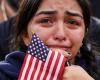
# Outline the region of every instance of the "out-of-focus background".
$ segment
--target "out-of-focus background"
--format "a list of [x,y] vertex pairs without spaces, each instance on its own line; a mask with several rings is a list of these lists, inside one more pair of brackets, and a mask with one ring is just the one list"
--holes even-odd
[[93,14],[94,16],[99,18],[100,20],[100,0],[90,0],[92,5]]

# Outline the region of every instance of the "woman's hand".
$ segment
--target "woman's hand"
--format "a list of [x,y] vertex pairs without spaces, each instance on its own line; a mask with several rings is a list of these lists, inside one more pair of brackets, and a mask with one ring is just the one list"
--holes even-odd
[[94,80],[84,69],[79,66],[73,65],[71,66],[65,67],[64,72],[62,78],[62,80]]

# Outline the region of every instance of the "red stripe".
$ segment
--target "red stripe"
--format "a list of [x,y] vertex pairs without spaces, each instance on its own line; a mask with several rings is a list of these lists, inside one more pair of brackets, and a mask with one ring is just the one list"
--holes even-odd
[[43,72],[44,64],[44,62],[42,62],[41,67],[36,80],[40,80],[41,73]]
[[52,51],[48,64],[46,70],[43,80],[46,80],[46,78],[49,72],[52,61],[54,57],[54,53],[55,55],[54,51]]
[[24,80],[27,80],[28,75],[31,67],[32,66],[32,62],[34,58],[31,54],[31,58],[29,62],[28,68],[27,68]]
[[27,53],[24,59],[24,62],[23,63],[19,74],[18,79],[19,80],[21,79],[22,73],[24,69],[26,62],[28,55]]
[[66,58],[64,57],[61,65],[59,73],[57,77],[57,80],[62,80],[60,79],[61,77],[65,66]]
[[58,53],[56,61],[51,75],[50,80],[53,80],[55,72],[56,72],[56,69],[58,65],[60,58],[61,54],[59,53]]
[[32,73],[30,80],[33,80],[34,76],[38,66],[39,60],[40,59],[36,59],[35,65],[33,70]]

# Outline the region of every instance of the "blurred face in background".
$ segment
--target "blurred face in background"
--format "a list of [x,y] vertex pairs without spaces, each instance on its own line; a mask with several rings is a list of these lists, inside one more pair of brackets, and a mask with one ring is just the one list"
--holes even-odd
[[15,16],[18,10],[21,0],[16,1],[18,0],[3,0],[1,2],[1,4],[0,8],[1,6],[0,11],[0,13],[1,17],[0,15],[1,20],[0,21],[4,21],[10,18],[11,17]]
[[11,5],[6,1],[5,2],[5,7],[6,13],[8,18],[12,16],[15,16],[17,11],[15,11]]
[[[56,49],[62,50],[67,52],[71,52],[72,56],[70,58],[71,60],[75,60],[74,59],[82,44],[83,38],[84,38],[85,28],[83,17],[82,11],[76,0],[51,0],[53,1],[49,0],[43,0],[43,1],[40,6],[38,10],[31,20],[28,25],[28,35],[24,35],[23,38],[24,41],[27,46],[30,42],[32,37],[32,33],[33,31],[39,36],[41,40],[43,40],[46,45],[51,49],[55,50]],[[66,57],[66,54],[65,55]]]

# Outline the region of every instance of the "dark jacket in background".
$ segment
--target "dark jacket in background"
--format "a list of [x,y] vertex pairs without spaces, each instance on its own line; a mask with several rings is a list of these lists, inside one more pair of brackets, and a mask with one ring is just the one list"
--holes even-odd
[[25,53],[17,51],[15,52],[10,53],[6,56],[5,61],[1,61],[0,64],[0,80],[17,80],[19,71],[20,71],[22,64],[24,59]]
[[1,23],[0,26],[0,60],[3,60],[6,54],[10,52],[9,47],[9,41],[11,40],[10,37],[10,35],[13,33],[11,33],[14,26],[15,20],[14,18],[10,18],[10,19],[6,21]]
[[91,1],[93,14],[94,16],[99,18],[100,20],[100,0],[89,0]]
[[87,38],[92,47],[91,50],[95,52],[95,54],[100,56],[100,19],[99,19],[95,17],[91,17],[91,26],[89,28],[88,34],[88,38]]

